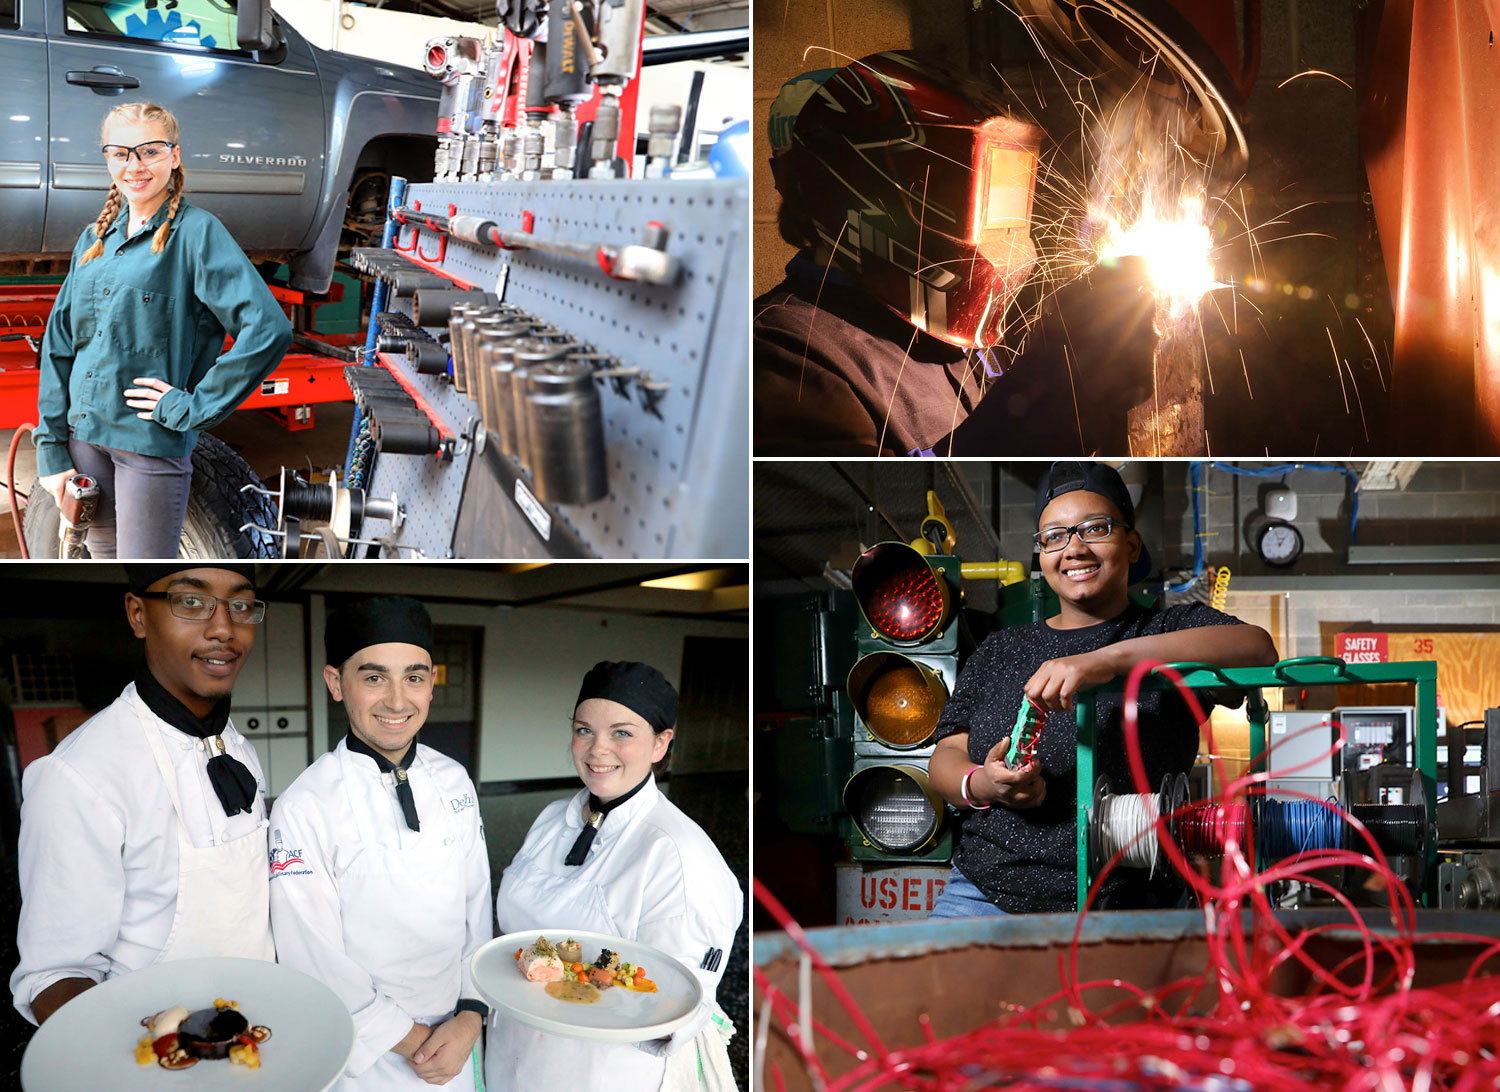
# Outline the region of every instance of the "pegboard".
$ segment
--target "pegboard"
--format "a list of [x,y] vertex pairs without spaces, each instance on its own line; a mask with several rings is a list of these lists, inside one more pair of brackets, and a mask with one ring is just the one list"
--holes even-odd
[[[649,220],[668,228],[666,250],[683,264],[681,279],[671,286],[612,280],[596,265],[533,251],[497,251],[449,239],[439,268],[489,291],[503,288],[503,299],[555,324],[572,336],[672,384],[660,402],[660,418],[643,408],[635,384],[601,387],[610,494],[589,505],[544,505],[547,520],[569,532],[552,549],[513,499],[514,469],[474,455],[464,442],[450,464],[415,456],[379,456],[369,488],[376,497],[396,492],[409,515],[399,539],[435,557],[460,548],[463,556],[516,556],[515,535],[486,532],[497,514],[470,512],[464,478],[483,474],[493,480],[469,483],[474,504],[512,497],[503,517],[534,538],[543,555],[583,552],[603,557],[747,557],[748,369],[748,186],[740,180],[580,180],[569,182],[434,183],[408,186],[405,201],[444,215],[451,203],[459,213],[485,216],[507,230],[520,230],[523,211],[534,214],[534,233],[597,243],[640,244]],[[400,366],[456,435],[471,434],[479,407],[441,378],[414,374]],[[424,231],[420,248],[425,257],[439,253],[438,237]],[[411,245],[412,228],[406,228],[399,242]]]

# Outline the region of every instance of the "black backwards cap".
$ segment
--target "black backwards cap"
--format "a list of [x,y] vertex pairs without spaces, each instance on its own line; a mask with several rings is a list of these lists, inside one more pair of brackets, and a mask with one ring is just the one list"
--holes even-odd
[[660,671],[648,664],[637,662],[598,662],[585,676],[574,709],[590,698],[603,698],[625,706],[642,717],[658,733],[674,727],[677,713],[677,692]]
[[225,563],[211,559],[195,561],[186,560],[158,563],[133,563],[125,565],[130,592],[138,595],[162,578],[176,573],[198,568],[226,570],[242,576],[255,586],[254,564]]
[[404,596],[383,596],[356,601],[340,608],[329,617],[325,628],[324,639],[327,663],[340,668],[353,654],[366,647],[387,643],[403,643],[417,646],[431,653],[433,645],[431,619],[425,607],[415,599]]
[[1118,472],[1108,465],[1095,462],[1062,461],[1053,463],[1038,487],[1035,498],[1035,520],[1038,524],[1047,504],[1058,497],[1074,491],[1085,491],[1104,496],[1120,510],[1127,524],[1133,527],[1135,522],[1134,507],[1127,488]]
[[[1052,464],[1036,491],[1034,516],[1037,525],[1048,504],[1057,497],[1075,491],[1085,491],[1104,496],[1119,509],[1127,524],[1133,528],[1135,523],[1135,509],[1126,486],[1117,470],[1106,464],[1084,461],[1060,461]],[[1139,557],[1129,568],[1127,580],[1132,587],[1146,579],[1152,570],[1152,560],[1148,549],[1143,544]]]

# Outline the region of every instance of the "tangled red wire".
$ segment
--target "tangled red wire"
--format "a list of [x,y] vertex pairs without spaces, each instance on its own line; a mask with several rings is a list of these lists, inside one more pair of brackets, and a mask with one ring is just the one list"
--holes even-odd
[[[1178,809],[1215,822],[1225,857],[1218,884],[1199,872],[1169,835],[1170,814],[1157,817],[1154,832],[1167,859],[1201,901],[1208,957],[1203,972],[1146,988],[1118,979],[1081,981],[1078,964],[1081,927],[1103,879],[1125,855],[1123,847],[1095,879],[1063,959],[1057,992],[970,1032],[940,1040],[922,1016],[923,1044],[889,1049],[833,970],[771,892],[754,880],[754,895],[787,932],[866,1041],[863,1046],[846,1041],[770,980],[758,966],[753,969],[763,1008],[803,1062],[814,1087],[833,1092],[874,1092],[878,1089],[949,1092],[1004,1088],[1021,1092],[1175,1090],[1202,1092],[1298,1092],[1329,1089],[1469,1092],[1500,1087],[1500,979],[1484,975],[1500,939],[1459,933],[1417,935],[1415,902],[1364,826],[1342,809],[1364,850],[1313,850],[1254,871],[1247,846],[1252,840],[1245,793],[1270,775],[1260,771],[1233,779],[1220,797]],[[1348,916],[1344,922],[1292,930],[1276,918],[1266,885],[1277,879],[1295,879],[1327,892]],[[1138,696],[1142,677],[1155,669],[1178,688],[1201,724],[1208,719],[1178,673],[1159,663],[1141,663],[1130,673],[1125,690],[1124,740],[1137,791],[1150,792],[1139,747]],[[1392,930],[1375,932],[1347,896],[1317,873],[1335,864],[1365,871],[1386,886]],[[1418,946],[1436,941],[1476,945],[1479,951],[1456,982],[1415,988]],[[1356,951],[1325,967],[1309,950],[1314,937],[1335,931],[1359,936]],[[1310,977],[1307,993],[1281,996],[1270,987],[1273,974],[1297,966]],[[830,1048],[852,1056],[855,1065],[835,1077],[818,1051]],[[774,1064],[758,1087],[785,1092],[785,1077]],[[1058,1031],[1054,1024],[1061,1007],[1075,1026]],[[1221,759],[1215,783],[1225,784]]]

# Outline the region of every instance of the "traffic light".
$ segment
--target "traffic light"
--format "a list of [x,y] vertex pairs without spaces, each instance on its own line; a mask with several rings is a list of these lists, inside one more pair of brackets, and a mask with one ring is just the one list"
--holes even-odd
[[958,676],[957,604],[959,600],[960,562],[956,556],[924,554],[904,543],[884,541],[863,552],[851,573],[854,596],[863,617],[856,641],[858,659],[848,673],[847,694],[854,711],[853,769],[842,793],[850,824],[844,835],[855,860],[942,862],[952,857],[952,833],[944,800],[928,783],[927,764],[934,748],[933,733]]

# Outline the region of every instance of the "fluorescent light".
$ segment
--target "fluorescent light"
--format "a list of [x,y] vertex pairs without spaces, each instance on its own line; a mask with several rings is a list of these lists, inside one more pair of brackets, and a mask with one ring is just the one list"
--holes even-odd
[[690,591],[706,591],[713,590],[723,585],[727,578],[727,570],[722,568],[702,570],[649,580],[641,582],[642,587]]

